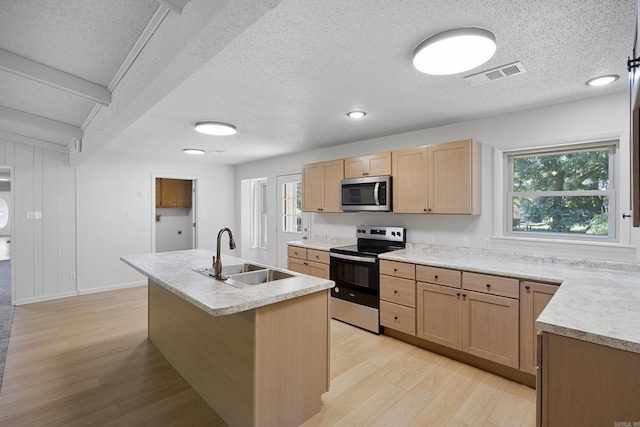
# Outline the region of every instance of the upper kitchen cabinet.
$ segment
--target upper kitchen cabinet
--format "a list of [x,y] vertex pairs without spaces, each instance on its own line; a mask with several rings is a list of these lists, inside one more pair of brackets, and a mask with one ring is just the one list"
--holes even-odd
[[190,180],[186,180],[162,178],[156,178],[156,208],[189,208],[192,204],[192,183]]
[[302,210],[306,212],[341,212],[341,186],[340,182],[344,176],[344,159],[329,161],[303,165],[302,178]]
[[481,144],[472,140],[458,141],[396,151],[392,152],[393,196],[395,213],[422,213],[478,215],[481,211]]
[[356,178],[372,176],[380,176],[391,175],[391,152],[383,152],[370,155],[348,158],[344,160],[345,178]]

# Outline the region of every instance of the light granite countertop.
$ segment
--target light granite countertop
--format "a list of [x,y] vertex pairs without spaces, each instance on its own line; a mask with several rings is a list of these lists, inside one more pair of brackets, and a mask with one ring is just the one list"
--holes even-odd
[[293,245],[310,249],[321,250],[327,251],[335,247],[351,245],[358,243],[356,238],[353,238],[321,237],[317,236],[314,240],[306,240],[290,241],[286,243],[289,245]]
[[[194,250],[122,256],[121,260],[161,286],[212,315],[227,315],[248,310],[332,288],[335,285],[333,281],[291,272],[295,277],[288,278],[242,288],[238,288],[213,278],[204,276],[192,270],[211,267],[214,251],[198,249]],[[222,254],[222,266],[240,264],[246,262],[242,259]],[[275,270],[288,271],[277,268]]]
[[407,249],[381,254],[380,259],[414,263],[481,273],[514,277],[527,280],[562,284],[536,322],[536,327],[540,330],[640,354],[640,266],[636,263],[613,262],[557,257],[551,257],[429,245],[407,244]]

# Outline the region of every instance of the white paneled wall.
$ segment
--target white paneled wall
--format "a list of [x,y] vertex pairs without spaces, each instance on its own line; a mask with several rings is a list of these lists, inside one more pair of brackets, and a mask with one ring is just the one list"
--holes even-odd
[[[12,256],[14,291],[14,303],[19,304],[76,294],[76,280],[71,278],[71,274],[76,272],[76,199],[75,195],[76,181],[76,168],[67,165],[67,154],[22,144],[0,141],[0,164],[12,166],[13,196],[14,203],[13,212]],[[27,219],[27,212],[41,212],[41,219]]]

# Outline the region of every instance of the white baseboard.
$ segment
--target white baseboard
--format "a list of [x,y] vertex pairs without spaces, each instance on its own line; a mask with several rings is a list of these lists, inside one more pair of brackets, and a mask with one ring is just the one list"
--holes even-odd
[[136,281],[138,282],[133,282],[97,288],[83,289],[76,291],[57,294],[21,299],[13,301],[13,304],[17,306],[22,305],[58,299],[81,295],[110,291],[120,289],[130,288],[147,285],[147,281]]
[[17,306],[22,305],[52,300],[57,299],[65,298],[73,296],[77,296],[79,294],[74,291],[72,292],[67,292],[58,294],[42,296],[15,300],[14,299],[13,304]]

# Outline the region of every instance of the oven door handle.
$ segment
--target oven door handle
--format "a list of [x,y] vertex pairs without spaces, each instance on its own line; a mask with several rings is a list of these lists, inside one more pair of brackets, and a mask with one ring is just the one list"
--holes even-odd
[[334,253],[330,253],[330,257],[347,260],[362,262],[371,263],[375,263],[377,262],[377,258],[365,257],[355,256],[342,254]]

